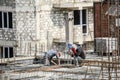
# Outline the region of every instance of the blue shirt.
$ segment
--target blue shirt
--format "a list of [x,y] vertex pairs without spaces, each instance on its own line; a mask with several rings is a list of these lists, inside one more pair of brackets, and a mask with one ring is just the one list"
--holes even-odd
[[52,59],[55,55],[58,60],[59,58],[59,57],[57,53],[59,53],[55,50],[52,49],[47,52],[47,53],[51,59]]

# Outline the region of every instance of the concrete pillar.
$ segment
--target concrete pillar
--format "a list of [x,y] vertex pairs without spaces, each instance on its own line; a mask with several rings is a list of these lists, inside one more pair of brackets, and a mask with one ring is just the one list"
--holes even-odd
[[68,12],[69,25],[69,43],[73,43],[73,11],[72,11]]
[[72,45],[73,41],[73,11],[68,11],[70,12],[65,13],[65,21],[66,25],[65,23],[66,29],[66,44],[71,43]]

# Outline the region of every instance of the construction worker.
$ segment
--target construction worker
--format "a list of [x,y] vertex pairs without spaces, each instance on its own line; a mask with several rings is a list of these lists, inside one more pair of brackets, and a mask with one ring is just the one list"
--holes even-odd
[[70,56],[74,57],[74,62],[75,66],[81,66],[82,60],[86,58],[85,57],[83,50],[79,44],[77,44],[77,50],[72,44],[68,44],[68,48],[74,53]]
[[[61,52],[51,49],[52,50],[48,50],[50,51],[46,52],[45,56],[46,58],[45,65],[51,65],[51,63],[55,65],[60,65],[60,60]],[[53,59],[54,55],[55,56],[57,60],[57,64]]]
[[68,44],[68,47],[71,52],[72,50],[72,52],[71,56],[74,57],[74,62],[75,66],[78,66],[78,60],[76,55],[77,55],[76,49],[72,44]]
[[68,44],[69,52],[71,50],[73,54],[71,54],[72,58],[76,53],[76,49],[72,44]]
[[80,63],[79,64],[78,66],[82,66],[83,65],[83,61],[86,57],[85,53],[84,53],[83,49],[80,44],[77,44],[76,55],[75,54],[76,58],[76,64]]

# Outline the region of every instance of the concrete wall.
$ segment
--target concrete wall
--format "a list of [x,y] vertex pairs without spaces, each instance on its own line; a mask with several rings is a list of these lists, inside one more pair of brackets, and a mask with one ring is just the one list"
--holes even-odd
[[[2,29],[1,27],[0,32],[0,41],[7,40],[7,41],[11,41],[15,40],[15,27],[16,29],[14,22],[13,24],[13,29],[9,29],[5,28],[7,29]],[[14,11],[15,4],[11,2],[13,1],[14,3],[14,0],[0,0],[0,11],[5,12],[12,12],[13,14],[12,13],[13,17],[13,23],[15,19],[15,18],[14,14],[15,16]],[[1,22],[0,24],[2,24]],[[2,43],[1,42],[1,44],[2,44]],[[5,44],[5,43],[4,42],[4,44]],[[11,43],[11,45],[12,45],[12,44]]]
[[[17,47],[17,55],[29,55],[37,53],[38,54],[42,52],[44,52],[51,48],[53,48],[53,40],[56,39],[60,39],[59,42],[59,43],[64,42],[66,42],[65,25],[65,19],[64,14],[65,10],[57,9],[53,8],[53,3],[56,3],[60,1],[54,0],[56,1],[52,0],[0,0],[0,10],[5,10],[14,12],[13,13],[13,28],[11,32],[12,32],[14,36],[18,46]],[[92,8],[90,9],[88,9],[88,25],[89,27],[88,32],[91,32],[91,34],[88,33],[86,36],[86,41],[90,41],[93,40],[93,15]],[[73,35],[72,33],[74,40],[72,41],[77,42],[81,43],[82,45],[84,40],[81,28],[76,26],[73,26]],[[2,41],[4,38],[0,37]],[[63,44],[64,43],[60,44],[63,45]],[[5,30],[0,30],[3,31]],[[91,37],[92,35],[92,39]],[[14,39],[13,37],[12,39]]]

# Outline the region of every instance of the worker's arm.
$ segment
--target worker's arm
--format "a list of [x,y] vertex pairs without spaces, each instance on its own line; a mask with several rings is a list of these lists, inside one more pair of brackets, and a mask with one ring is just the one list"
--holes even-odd
[[57,54],[56,53],[56,58],[58,61],[58,65],[60,65],[60,58],[58,57],[61,57]]
[[[55,63],[52,59],[51,62],[55,65],[57,65],[57,63]],[[58,65],[60,65],[60,59],[58,59]]]
[[60,65],[60,59],[58,59],[58,65]]
[[57,65],[52,59],[51,62],[55,65]]

